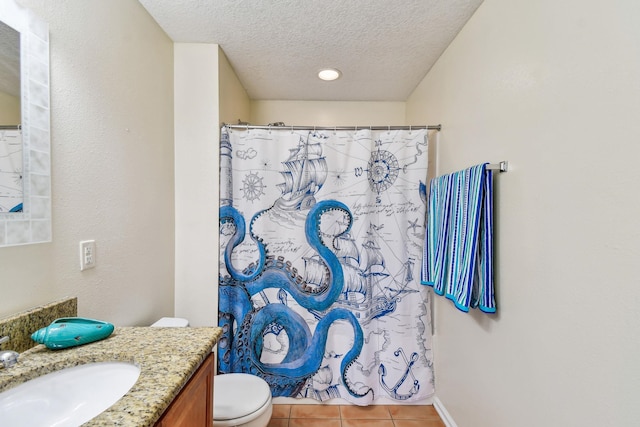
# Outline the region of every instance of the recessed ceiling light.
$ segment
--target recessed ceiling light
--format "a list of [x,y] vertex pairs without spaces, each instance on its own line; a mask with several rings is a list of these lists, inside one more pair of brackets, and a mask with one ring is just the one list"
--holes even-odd
[[341,76],[341,72],[336,69],[331,68],[327,69],[324,69],[320,71],[319,70],[318,77],[321,79],[327,81],[332,81],[337,79]]

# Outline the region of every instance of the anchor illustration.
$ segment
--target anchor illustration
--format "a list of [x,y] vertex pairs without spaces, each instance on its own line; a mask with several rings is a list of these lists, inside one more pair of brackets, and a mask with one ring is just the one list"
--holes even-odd
[[[419,391],[419,382],[415,377],[412,371],[412,367],[419,358],[418,353],[415,352],[411,354],[410,360],[407,360],[406,356],[402,348],[398,348],[394,353],[396,357],[401,356],[407,367],[403,375],[396,383],[393,387],[390,387],[386,384],[384,379],[387,374],[385,366],[381,363],[378,370],[381,385],[385,391],[395,399],[400,400],[407,400]],[[413,380],[413,386],[407,394],[398,393],[398,390],[410,374]]]

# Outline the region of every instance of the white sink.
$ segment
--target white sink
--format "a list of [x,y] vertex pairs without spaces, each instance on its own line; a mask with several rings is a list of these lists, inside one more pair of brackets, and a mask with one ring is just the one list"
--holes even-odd
[[4,426],[21,427],[47,426],[56,427],[76,427],[95,417],[111,406],[132,388],[140,374],[140,368],[132,363],[120,362],[96,362],[64,369],[30,380],[0,394],[0,424]]

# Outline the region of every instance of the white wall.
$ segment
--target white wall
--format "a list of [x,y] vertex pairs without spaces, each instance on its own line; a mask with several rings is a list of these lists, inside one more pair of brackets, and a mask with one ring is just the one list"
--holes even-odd
[[636,270],[640,253],[640,204],[638,197],[640,146],[640,1],[624,0],[606,2],[486,0],[407,101],[408,123],[431,121],[443,123],[439,146],[440,173],[445,173],[486,161],[509,160],[511,171],[496,177],[496,250],[498,315],[459,313],[448,300],[437,298],[435,352],[437,395],[459,427],[640,426],[640,367],[640,341],[636,336],[640,326],[640,279]]
[[175,201],[176,231],[175,261],[176,265],[175,288],[175,316],[188,318],[192,326],[211,326],[217,324],[218,238],[218,205],[219,133],[218,46],[214,44],[177,43],[174,48],[175,54],[175,149],[176,193]]
[[[162,315],[173,314],[174,241],[173,110],[173,44],[138,3],[125,0],[103,2],[79,0],[52,2],[45,0],[23,0],[18,1],[50,25],[51,85],[52,185],[53,243],[0,248],[1,294],[0,317],[66,296],[79,296],[79,315],[104,319],[120,325],[145,324]],[[97,246],[97,268],[80,272],[78,241],[95,238]]]

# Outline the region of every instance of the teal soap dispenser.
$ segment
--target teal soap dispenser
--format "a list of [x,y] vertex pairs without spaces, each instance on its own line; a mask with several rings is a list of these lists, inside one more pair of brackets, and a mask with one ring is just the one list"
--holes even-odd
[[31,339],[36,342],[43,344],[50,349],[61,349],[78,346],[107,338],[114,330],[114,325],[110,323],[93,319],[77,317],[55,319],[49,326],[40,329],[31,335]]

